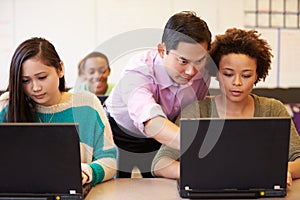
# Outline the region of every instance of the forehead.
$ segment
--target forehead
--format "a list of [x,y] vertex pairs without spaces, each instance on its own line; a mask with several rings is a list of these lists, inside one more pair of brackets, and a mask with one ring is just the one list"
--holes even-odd
[[256,64],[256,59],[244,54],[238,54],[232,53],[230,54],[224,55],[221,57],[219,65],[220,69],[230,69],[235,70],[233,69],[246,70],[256,70],[257,65]]
[[45,65],[40,59],[32,58],[23,62],[22,67],[22,75],[25,76],[30,76],[34,75],[38,73],[42,73],[44,72],[48,73],[55,72],[56,74],[56,68],[52,66]]
[[107,60],[101,57],[91,57],[93,58],[88,58],[85,63],[85,69],[96,68],[103,68],[107,66],[109,64],[105,61]]
[[180,55],[181,56],[187,59],[197,60],[198,59],[202,57],[203,57],[203,55],[207,54],[208,45],[207,42],[199,43],[195,43],[179,42],[176,50]]

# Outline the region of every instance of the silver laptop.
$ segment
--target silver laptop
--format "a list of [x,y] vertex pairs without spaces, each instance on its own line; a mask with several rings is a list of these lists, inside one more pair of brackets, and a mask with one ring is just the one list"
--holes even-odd
[[286,195],[287,167],[288,161],[290,130],[290,118],[253,118],[249,119],[181,119],[180,123],[181,139],[180,178],[178,188],[181,197],[186,198],[210,199],[231,198],[248,198],[271,197],[281,197]]
[[78,125],[72,123],[68,124],[64,123],[59,124],[51,123],[2,123],[0,126],[0,156],[1,160],[0,175],[1,179],[0,190],[0,199],[37,199],[41,200],[48,199],[82,199],[81,173],[79,140],[78,129]]

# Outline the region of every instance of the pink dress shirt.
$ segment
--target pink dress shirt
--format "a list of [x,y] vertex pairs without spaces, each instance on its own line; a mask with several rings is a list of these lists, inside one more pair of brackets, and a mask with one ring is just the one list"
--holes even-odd
[[184,107],[190,103],[196,100],[204,99],[207,95],[210,82],[210,76],[206,70],[200,71],[186,84],[182,85],[175,83],[168,75],[163,65],[162,60],[157,51],[148,51],[133,58],[125,68],[119,81],[110,94],[105,103],[108,111],[118,124],[136,134],[136,137],[145,137],[144,128],[144,122],[155,117],[160,116],[167,118],[171,121],[174,121]]

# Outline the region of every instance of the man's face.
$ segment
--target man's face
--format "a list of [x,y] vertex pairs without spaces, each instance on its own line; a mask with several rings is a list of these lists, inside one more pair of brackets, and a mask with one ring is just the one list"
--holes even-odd
[[178,46],[176,50],[171,50],[167,53],[165,48],[163,53],[159,52],[163,60],[164,66],[168,74],[175,83],[181,84],[185,84],[189,82],[195,75],[205,67],[208,54],[207,52],[208,46],[207,42],[199,43],[193,43],[179,42]]

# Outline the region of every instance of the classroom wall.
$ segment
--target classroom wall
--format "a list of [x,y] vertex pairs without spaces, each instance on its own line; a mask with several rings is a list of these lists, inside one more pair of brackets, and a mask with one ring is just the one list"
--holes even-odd
[[[34,36],[44,37],[53,43],[65,65],[65,75],[68,87],[72,87],[75,83],[77,78],[77,63],[88,53],[96,49],[108,55],[112,70],[109,80],[115,83],[119,80],[122,69],[132,55],[146,49],[154,49],[160,41],[162,30],[169,17],[175,13],[184,10],[193,10],[208,23],[213,35],[222,33],[228,28],[233,27],[244,28],[245,21],[244,12],[247,0],[212,0],[208,1],[202,0],[144,0],[113,0],[107,1],[95,0],[0,0],[0,90],[7,88],[9,63],[14,49],[24,40]],[[274,56],[272,69],[265,83],[259,83],[257,87],[300,87],[300,80],[295,72],[299,65],[298,57],[300,50],[300,35],[298,30],[258,29],[271,44]],[[217,82],[213,80],[212,87],[218,87]],[[280,55],[281,60],[279,60],[277,54],[281,48]]]

